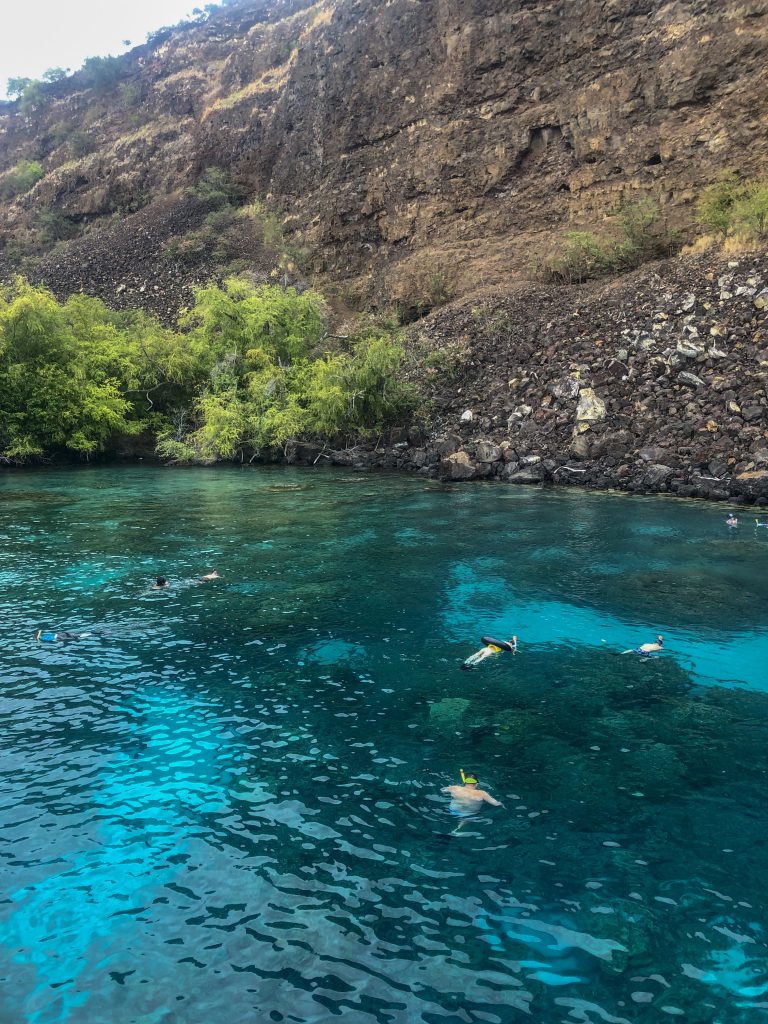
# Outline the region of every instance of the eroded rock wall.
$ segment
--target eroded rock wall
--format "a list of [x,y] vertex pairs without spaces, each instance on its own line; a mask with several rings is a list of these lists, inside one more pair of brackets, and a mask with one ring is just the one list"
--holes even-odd
[[[115,89],[99,97],[77,77],[54,88],[51,102],[28,116],[7,105],[0,110],[0,172],[22,157],[42,157],[46,175],[30,193],[0,208],[0,231],[21,237],[41,208],[55,208],[95,232],[112,217],[130,238],[143,238],[131,211],[179,192],[208,164],[223,165],[285,214],[294,243],[307,251],[309,269],[331,281],[351,281],[366,297],[407,299],[420,275],[439,273],[461,294],[483,285],[502,285],[526,273],[532,261],[555,247],[558,233],[568,226],[597,227],[621,197],[654,196],[673,223],[686,227],[700,188],[729,168],[754,176],[762,172],[768,151],[764,114],[768,97],[768,6],[764,0],[394,0],[385,4],[367,0],[245,0],[200,24],[178,30],[157,45],[140,47],[123,59],[124,81],[140,99],[128,105]],[[78,131],[92,151],[78,157],[63,136]],[[60,286],[55,265],[42,273]]]

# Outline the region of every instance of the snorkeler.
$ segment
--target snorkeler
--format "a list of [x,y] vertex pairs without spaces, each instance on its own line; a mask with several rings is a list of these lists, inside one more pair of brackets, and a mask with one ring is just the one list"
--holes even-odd
[[755,524],[757,528],[761,527],[768,528],[768,520],[759,519],[755,519]]
[[732,512],[726,520],[726,525],[732,529],[738,527],[738,517],[734,514]]
[[89,637],[95,635],[93,632],[82,632],[78,633],[72,632],[60,632],[49,630],[39,630],[35,636],[36,640],[43,642],[71,641]]
[[[445,787],[440,792],[451,796],[450,811],[455,816],[466,819],[476,814],[484,802],[495,807],[503,807],[502,803],[494,798],[486,791],[478,788],[478,779],[474,773],[465,773],[463,769],[460,769],[462,784]],[[459,831],[466,822],[462,821],[454,832]]]
[[221,578],[216,568],[214,568],[208,573],[197,578],[199,582],[209,581],[219,579]]
[[168,580],[163,576],[157,576],[154,584],[149,588],[152,590],[157,590],[164,589],[170,586]]
[[490,637],[481,637],[482,641],[485,646],[464,661],[462,668],[470,668],[477,665],[490,656],[501,653],[505,651],[514,654],[517,652],[517,636],[513,636],[510,641],[502,641],[496,640]]
[[636,648],[623,651],[622,653],[625,654],[633,653],[643,655],[648,655],[660,653],[663,648],[663,635],[658,635],[655,642],[645,643]]

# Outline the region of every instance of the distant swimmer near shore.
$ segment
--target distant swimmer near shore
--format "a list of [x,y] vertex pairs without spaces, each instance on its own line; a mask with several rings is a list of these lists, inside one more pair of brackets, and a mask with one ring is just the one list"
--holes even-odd
[[462,668],[470,668],[474,667],[490,656],[499,654],[506,651],[513,654],[517,654],[517,636],[515,635],[508,641],[504,641],[496,640],[490,637],[481,637],[482,642],[485,646],[464,661]]
[[170,585],[167,579],[163,576],[157,576],[155,582],[150,588],[150,590],[159,590],[168,588]]
[[645,643],[636,648],[623,651],[622,653],[625,654],[633,653],[643,655],[648,655],[660,653],[663,649],[663,635],[658,635],[655,642]]
[[214,568],[208,573],[197,578],[200,583],[201,582],[216,580],[221,578],[216,568]]
[[726,520],[726,525],[731,529],[738,528],[738,519],[735,514],[731,514]]

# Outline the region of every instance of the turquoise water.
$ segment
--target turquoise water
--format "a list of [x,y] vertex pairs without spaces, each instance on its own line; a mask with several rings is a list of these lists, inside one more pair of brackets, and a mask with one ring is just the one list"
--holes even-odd
[[[0,478],[2,725],[0,807],[0,1021],[15,1024],[206,1024],[271,1021],[458,1022],[754,1022],[768,1011],[766,776],[768,765],[768,534],[747,517],[729,534],[723,506],[482,485],[449,488],[419,479],[287,470],[177,470],[126,468],[9,474]],[[456,782],[463,766],[506,805],[464,820],[453,816],[440,788]],[[463,673],[459,667],[485,633],[504,636],[519,635],[520,650]],[[33,638],[39,627],[98,632],[75,643],[42,644]],[[667,653],[651,660],[617,654],[663,632]],[[195,586],[194,576],[215,566],[223,579]],[[168,591],[146,590],[158,572],[173,581]]]

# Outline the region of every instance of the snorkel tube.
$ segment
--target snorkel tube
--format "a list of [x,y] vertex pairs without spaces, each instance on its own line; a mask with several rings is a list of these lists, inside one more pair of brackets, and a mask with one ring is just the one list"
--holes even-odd
[[472,774],[465,774],[463,767],[460,771],[461,780],[464,785],[477,785],[478,781],[476,777]]

